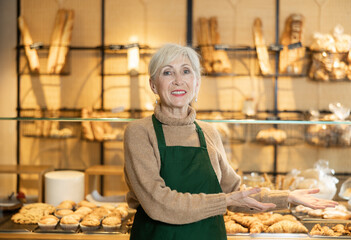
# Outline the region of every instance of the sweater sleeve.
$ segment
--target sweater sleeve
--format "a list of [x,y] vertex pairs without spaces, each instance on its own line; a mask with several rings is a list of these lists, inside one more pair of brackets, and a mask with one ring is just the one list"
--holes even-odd
[[[265,188],[261,188],[261,192],[257,194],[250,196],[256,200],[265,203],[272,203],[276,204],[276,208],[274,209],[273,210],[279,210],[286,209],[289,207],[288,198],[290,190],[270,190]],[[249,209],[250,208],[238,207],[229,207],[229,211],[230,210],[234,212],[254,213],[258,213],[258,211]],[[272,209],[268,210],[272,211]]]
[[[220,184],[222,189],[224,193],[228,193],[239,190],[241,182],[240,178],[235,172],[228,162],[222,141],[220,135],[216,129],[205,123],[201,123],[202,127],[205,129],[206,139],[208,143],[215,151],[218,156],[218,161],[220,165],[220,169],[221,175]],[[289,191],[277,190],[270,190],[266,188],[262,188],[260,193],[250,196],[258,201],[266,203],[273,203],[277,205],[274,210],[287,209],[288,207],[288,200]],[[230,207],[228,209],[235,212],[256,213],[258,211],[252,210],[246,207],[235,207]]]
[[139,202],[144,210],[152,219],[172,224],[185,224],[194,222],[217,215],[224,214],[226,210],[226,197],[224,193],[216,194],[199,194],[181,193],[171,189],[165,185],[164,181],[159,174],[160,168],[159,154],[157,144],[154,143],[156,137],[153,130],[147,129],[144,124],[133,122],[127,128],[125,132],[124,148],[125,154],[125,173],[126,181],[131,191],[128,195],[128,202],[134,203],[136,208]]

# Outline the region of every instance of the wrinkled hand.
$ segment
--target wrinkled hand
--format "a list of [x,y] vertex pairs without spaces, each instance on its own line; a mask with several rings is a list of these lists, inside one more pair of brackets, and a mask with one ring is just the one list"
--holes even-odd
[[295,190],[289,193],[288,202],[289,202],[296,205],[303,205],[307,207],[309,207],[313,209],[323,209],[327,207],[334,207],[339,204],[335,201],[322,199],[317,198],[310,194],[314,194],[319,192],[319,189],[302,189],[300,190]]
[[276,206],[276,205],[272,203],[265,203],[259,202],[256,200],[248,196],[258,193],[262,190],[259,188],[251,188],[253,189],[232,192],[226,195],[227,206],[232,206],[245,207],[256,210],[261,211],[265,211],[269,209],[277,207]]

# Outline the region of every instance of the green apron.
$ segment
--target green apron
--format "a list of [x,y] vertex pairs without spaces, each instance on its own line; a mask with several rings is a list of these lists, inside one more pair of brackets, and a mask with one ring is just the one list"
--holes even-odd
[[[222,192],[216,175],[213,169],[207,150],[204,134],[198,124],[194,121],[199,137],[200,143],[200,147],[173,146],[166,146],[162,125],[153,114],[152,119],[157,138],[161,159],[161,164],[160,175],[164,180],[167,186],[171,189],[183,193],[189,193],[196,194],[200,193],[213,194]],[[188,224],[175,225],[162,222],[151,219],[145,212],[141,206],[139,206],[136,213],[133,226],[131,232],[131,240],[188,240],[222,240],[227,239],[223,216],[219,215]]]

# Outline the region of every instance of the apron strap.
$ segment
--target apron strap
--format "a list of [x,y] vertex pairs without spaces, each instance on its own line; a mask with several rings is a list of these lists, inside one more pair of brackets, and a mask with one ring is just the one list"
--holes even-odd
[[155,116],[153,113],[152,118],[152,119],[155,131],[157,138],[159,148],[162,147],[166,147],[166,145],[163,131],[162,124]]
[[[162,126],[162,123],[156,118],[154,114],[153,113],[152,118],[153,123],[157,138],[159,148],[162,147],[166,147],[166,143],[165,141],[164,134]],[[196,126],[196,131],[197,131],[200,143],[200,147],[205,148],[207,147],[206,144],[205,138],[202,130],[196,121],[194,121],[194,123]]]
[[200,146],[203,148],[207,148],[205,139],[204,134],[202,130],[196,121],[194,121],[194,123],[196,126],[196,131],[197,131],[199,136]]

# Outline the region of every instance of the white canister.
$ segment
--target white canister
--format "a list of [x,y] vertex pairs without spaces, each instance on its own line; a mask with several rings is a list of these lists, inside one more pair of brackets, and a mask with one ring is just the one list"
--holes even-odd
[[84,173],[77,171],[53,171],[45,174],[45,202],[54,206],[59,205],[62,201],[67,200],[72,200],[78,203],[84,199]]

